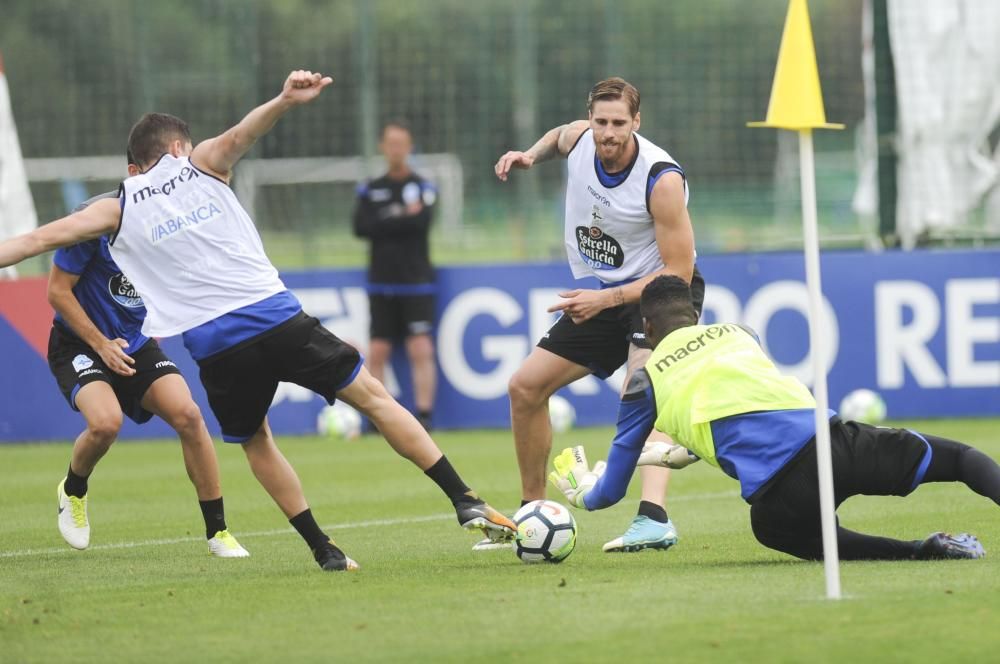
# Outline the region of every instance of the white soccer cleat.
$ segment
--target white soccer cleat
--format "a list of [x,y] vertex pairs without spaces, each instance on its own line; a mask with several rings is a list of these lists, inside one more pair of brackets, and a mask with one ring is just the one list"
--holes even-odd
[[481,551],[507,549],[513,549],[515,545],[515,541],[513,539],[507,540],[494,540],[489,537],[488,536],[475,544],[472,548],[473,551]]
[[208,542],[209,553],[213,556],[223,558],[244,558],[250,556],[249,552],[243,548],[232,534],[227,530],[223,530],[217,532]]
[[87,496],[80,498],[67,495],[64,490],[65,477],[57,486],[58,510],[58,525],[60,533],[66,542],[72,547],[79,550],[84,550],[89,546],[90,534],[90,528],[87,513]]

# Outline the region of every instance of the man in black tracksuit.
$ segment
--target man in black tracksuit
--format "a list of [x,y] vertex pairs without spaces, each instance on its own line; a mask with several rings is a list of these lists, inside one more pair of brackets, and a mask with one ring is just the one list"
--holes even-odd
[[394,341],[403,340],[411,366],[417,419],[429,430],[431,426],[437,373],[432,335],[435,310],[435,276],[429,257],[428,236],[436,195],[435,187],[409,169],[408,160],[412,147],[412,138],[407,125],[392,121],[383,128],[380,146],[388,165],[387,174],[360,185],[353,221],[355,235],[370,240],[368,287],[370,307],[370,342],[367,360],[370,372],[379,380],[384,380],[385,365],[389,359]]

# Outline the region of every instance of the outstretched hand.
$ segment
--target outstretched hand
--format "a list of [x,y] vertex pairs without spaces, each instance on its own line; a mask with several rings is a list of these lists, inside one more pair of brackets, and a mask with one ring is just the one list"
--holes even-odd
[[282,97],[296,104],[306,104],[318,97],[322,90],[334,81],[331,77],[305,70],[297,70],[290,73],[283,86]]
[[607,464],[603,461],[596,462],[592,470],[588,464],[583,446],[576,446],[571,448],[566,448],[557,456],[553,460],[554,471],[549,474],[549,481],[563,493],[571,505],[580,508],[585,508],[584,498],[591,491],[604,473]]
[[507,181],[510,170],[514,168],[521,169],[530,169],[535,160],[532,156],[524,152],[516,151],[509,151],[502,156],[495,165],[495,172],[498,178],[502,181]]
[[701,459],[688,449],[673,442],[657,441],[645,443],[637,462],[639,466],[647,465],[664,467],[672,469],[681,469]]

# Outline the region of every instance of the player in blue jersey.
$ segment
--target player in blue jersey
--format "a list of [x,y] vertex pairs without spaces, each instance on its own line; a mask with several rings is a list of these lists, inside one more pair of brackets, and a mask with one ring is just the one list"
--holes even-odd
[[[620,406],[617,431],[606,465],[601,461],[590,470],[582,447],[568,448],[555,459],[556,470],[549,478],[575,506],[592,510],[605,508],[622,499],[637,463],[681,468],[702,458],[740,482],[742,496],[750,505],[750,520],[755,537],[765,546],[804,559],[817,560],[823,557],[815,434],[815,402],[806,387],[792,377],[782,376],[760,348],[754,333],[735,324],[699,325],[687,283],[676,277],[657,277],[642,291],[641,308],[646,335],[654,349],[649,362],[630,381]],[[922,484],[933,482],[963,482],[974,492],[1000,504],[1000,466],[992,458],[962,443],[912,431],[839,420],[832,412],[830,421],[833,480],[836,506],[853,495],[907,495]],[[845,560],[880,560],[983,557],[984,551],[977,538],[968,534],[954,536],[938,532],[923,540],[904,541],[853,532],[837,524],[838,555]],[[685,447],[672,443],[644,444],[654,426]]]
[[[87,427],[76,439],[66,477],[57,487],[59,530],[66,542],[76,549],[87,549],[91,537],[87,511],[89,478],[96,465],[117,438],[125,414],[140,425],[156,414],[178,432],[188,475],[194,485],[203,515],[210,554],[220,557],[245,557],[250,555],[227,530],[216,455],[202,415],[177,367],[161,350],[156,340],[142,335],[141,328],[146,312],[144,303],[110,255],[106,236],[61,249],[55,253],[48,283],[48,298],[56,313],[49,341],[48,356],[49,366],[70,406],[84,417]],[[101,199],[117,197],[113,191],[80,204],[78,211]]]
[[315,100],[333,79],[300,69],[289,74],[279,94],[249,112],[239,123],[222,134],[193,146],[187,124],[176,116],[148,113],[132,128],[127,151],[140,170],[122,183],[117,200],[98,201],[81,211],[0,244],[0,266],[13,264],[45,251],[110,234],[109,250],[147,305],[144,334],[164,336],[179,334],[200,368],[200,377],[226,442],[240,444],[255,475],[312,551],[316,563],[327,572],[359,569],[315,522],[297,475],[277,446],[266,417],[280,381],[293,382],[314,391],[331,403],[342,399],[370,418],[394,450],[422,470],[450,500],[460,526],[510,541],[517,527],[470,489],[417,420],[364,368],[360,354],[305,313],[295,296],[286,288],[265,253],[254,223],[228,186],[235,164],[290,109]]

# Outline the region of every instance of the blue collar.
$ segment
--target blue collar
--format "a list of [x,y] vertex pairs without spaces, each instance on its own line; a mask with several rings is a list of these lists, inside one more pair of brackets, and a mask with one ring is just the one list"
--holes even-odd
[[636,149],[632,159],[629,163],[623,170],[616,173],[607,173],[597,154],[595,145],[594,163],[596,174],[601,185],[606,188],[613,188],[618,186],[624,182],[628,177],[637,160],[639,153],[639,147],[638,140],[633,134],[633,139]]

